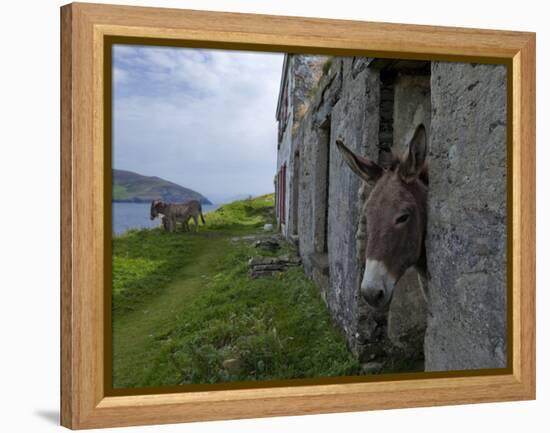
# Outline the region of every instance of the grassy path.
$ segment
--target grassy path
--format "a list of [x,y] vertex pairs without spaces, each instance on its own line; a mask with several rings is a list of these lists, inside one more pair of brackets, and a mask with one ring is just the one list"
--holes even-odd
[[159,296],[154,298],[145,305],[114,320],[113,327],[113,356],[114,362],[113,369],[117,384],[123,387],[130,387],[144,385],[135,379],[147,377],[151,366],[157,363],[159,354],[162,350],[162,342],[158,339],[173,329],[174,325],[184,319],[186,309],[192,301],[204,286],[213,263],[220,261],[224,254],[223,244],[227,243],[227,237],[211,237],[190,234],[186,236],[194,236],[193,243],[194,260],[175,275],[173,282],[169,283]]
[[[252,279],[248,276],[247,263],[249,257],[260,253],[249,241],[231,241],[232,237],[258,233],[264,222],[269,221],[273,206],[272,195],[229,204],[208,215],[208,224],[197,233],[165,234],[160,229],[136,231],[113,239],[113,382],[115,387],[134,387],[221,382],[349,375],[360,374],[360,366],[347,350],[343,339],[333,326],[317,289],[305,276],[302,269],[298,268],[266,278]],[[231,369],[223,364],[231,359]]]

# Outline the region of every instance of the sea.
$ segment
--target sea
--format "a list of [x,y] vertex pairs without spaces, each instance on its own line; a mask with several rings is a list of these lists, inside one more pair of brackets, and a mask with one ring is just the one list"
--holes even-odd
[[[161,223],[159,218],[152,221],[150,219],[150,203],[135,203],[113,202],[112,205],[112,233],[115,235],[120,235],[131,229],[154,228],[159,227]],[[202,205],[203,214],[216,210],[220,205],[213,204],[211,205]]]

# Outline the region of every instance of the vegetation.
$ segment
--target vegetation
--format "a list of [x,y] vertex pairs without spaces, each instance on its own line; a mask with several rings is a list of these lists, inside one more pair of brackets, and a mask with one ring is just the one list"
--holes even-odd
[[299,267],[267,278],[251,279],[248,275],[247,262],[250,256],[262,253],[243,237],[256,234],[265,223],[273,221],[273,194],[249,200],[237,201],[206,215],[207,225],[199,227],[199,232],[167,234],[159,229],[132,231],[113,240],[113,379],[115,387],[133,387],[224,382],[351,375],[360,373],[360,366],[347,349],[342,337],[333,326],[317,289]]
[[117,202],[149,202],[155,199],[159,199],[171,202],[182,202],[195,199],[200,201],[204,204],[212,204],[209,200],[197,192],[161,178],[152,176],[144,176],[130,171],[122,170],[113,170],[113,201]]
[[334,59],[330,58],[323,64],[322,71],[322,75],[323,77],[327,75],[329,75],[328,74],[333,63],[333,60]]

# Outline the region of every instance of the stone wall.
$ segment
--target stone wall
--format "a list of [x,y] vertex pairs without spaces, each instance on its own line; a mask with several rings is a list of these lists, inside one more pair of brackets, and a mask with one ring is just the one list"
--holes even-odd
[[367,151],[364,139],[366,132],[368,106],[367,101],[379,95],[369,93],[367,70],[352,78],[352,59],[333,58],[323,77],[313,98],[308,111],[295,131],[292,139],[300,150],[300,181],[298,211],[299,250],[306,272],[317,284],[332,316],[343,332],[351,349],[359,356],[361,351],[359,346],[361,326],[360,300],[358,294],[358,280],[360,265],[356,252],[356,235],[362,204],[358,196],[361,181],[346,168],[335,146],[336,137],[342,137],[353,148],[363,153]]
[[330,116],[331,130],[328,228],[330,285],[327,300],[332,315],[343,328],[353,351],[360,357],[367,351],[366,346],[377,340],[376,334],[378,327],[370,310],[359,294],[359,283],[364,262],[362,258],[364,251],[358,249],[356,234],[365,197],[358,195],[362,182],[345,164],[335,144],[337,138],[341,139],[352,149],[362,154],[377,155],[377,144],[378,120],[370,107],[375,108],[379,102],[378,73],[366,69],[356,72],[352,58],[338,59],[335,66],[341,71],[341,96],[332,109]]
[[[285,215],[284,222],[280,221],[281,230],[284,235],[289,237],[297,233],[296,218],[292,218],[291,211],[295,205],[293,201],[296,197],[293,193],[295,186],[296,174],[300,172],[295,163],[295,153],[299,151],[293,141],[292,136],[295,127],[295,123],[300,121],[308,109],[312,96],[322,74],[322,68],[329,57],[317,55],[297,55],[287,57],[285,64],[286,71],[283,71],[286,83],[286,90],[288,94],[288,114],[286,120],[286,127],[278,144],[277,163],[277,173],[284,163],[287,168],[287,178],[277,180],[285,183],[287,193],[285,199]],[[281,104],[284,95],[279,95]],[[278,119],[280,123],[284,119]]]
[[397,154],[403,154],[408,148],[408,144],[414,131],[414,126],[424,122],[427,131],[430,131],[431,116],[430,75],[416,75],[398,74],[395,84],[395,94],[393,136],[393,152]]
[[[425,62],[407,62],[408,68],[399,68],[399,66],[393,70],[393,102],[392,153],[397,156],[404,156],[408,150],[408,146],[417,125],[423,123],[429,132],[431,121],[431,100],[430,85],[429,64]],[[417,274],[414,269],[409,269],[401,279],[395,289],[396,296],[392,300],[388,321],[388,336],[393,344],[413,352],[423,351],[423,341],[427,319],[427,306],[419,283]],[[415,68],[410,67],[415,64]]]
[[506,363],[506,102],[507,91],[505,66],[433,62],[431,75],[432,113],[430,140],[430,176],[427,244],[431,309],[425,343],[426,369],[430,371],[505,367]]
[[[504,366],[506,357],[506,158],[506,72],[504,67],[434,62],[396,61],[334,57],[323,71],[318,84],[311,89],[306,111],[294,119],[287,157],[289,178],[288,231],[283,234],[296,241],[306,274],[316,282],[335,322],[345,336],[351,350],[364,362],[381,361],[388,368],[412,370],[424,368],[424,355],[426,370],[450,370]],[[363,207],[370,190],[345,164],[335,145],[336,139],[342,139],[352,150],[379,162],[386,158],[389,145],[397,155],[404,151],[416,126],[421,121],[429,131],[430,177],[427,244],[431,315],[421,294],[415,270],[408,271],[396,287],[389,312],[381,313],[373,311],[358,294],[364,266],[366,220]],[[408,357],[409,364],[397,366],[394,357]]]
[[[320,82],[304,117],[295,126],[292,138],[294,148],[299,150],[299,198],[296,202],[299,251],[307,274],[317,283],[333,318],[343,332],[350,348],[360,359],[371,360],[387,356],[387,349],[393,345],[406,348],[412,330],[423,337],[425,322],[425,306],[422,302],[415,271],[410,272],[399,284],[389,313],[377,313],[369,307],[359,295],[360,280],[364,269],[365,255],[364,229],[365,223],[363,209],[369,189],[345,164],[335,145],[336,139],[342,139],[352,149],[375,160],[379,158],[380,98],[380,71],[367,67],[368,58],[333,58]],[[414,344],[416,353],[422,350],[422,341],[416,337]]]

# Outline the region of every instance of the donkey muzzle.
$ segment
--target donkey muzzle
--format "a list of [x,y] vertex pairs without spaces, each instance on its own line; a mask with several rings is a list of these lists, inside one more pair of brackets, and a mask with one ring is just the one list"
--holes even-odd
[[388,271],[386,266],[382,262],[375,260],[367,260],[366,262],[365,271],[361,285],[361,295],[369,305],[377,309],[381,309],[389,303],[392,297],[395,280]]

